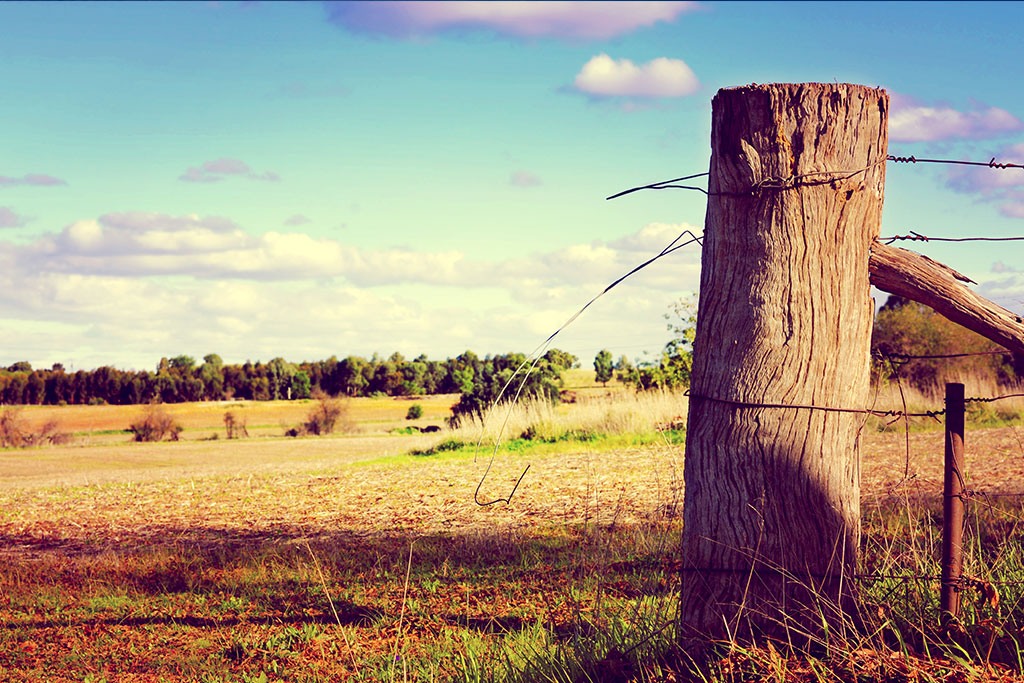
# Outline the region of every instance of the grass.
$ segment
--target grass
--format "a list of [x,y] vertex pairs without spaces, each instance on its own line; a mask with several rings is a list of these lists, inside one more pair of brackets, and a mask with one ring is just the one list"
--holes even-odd
[[[124,433],[90,436],[136,417],[111,406],[53,409],[85,435],[76,445],[0,452],[0,679],[15,681],[669,681],[692,674],[709,681],[911,681],[1007,680],[1021,670],[1018,643],[1024,630],[1024,548],[1021,498],[995,495],[1024,489],[1024,448],[1014,421],[983,431],[968,423],[969,487],[993,494],[972,500],[965,569],[980,582],[966,591],[962,630],[950,637],[939,631],[934,581],[871,580],[861,586],[875,628],[858,640],[799,655],[768,643],[723,646],[706,668],[693,673],[676,650],[674,620],[678,580],[684,397],[666,395],[633,396],[617,387],[601,387],[575,379],[577,402],[556,407],[527,403],[488,421],[437,434],[403,433],[409,401],[366,399],[351,402],[359,433],[287,440],[278,426],[250,439],[203,441],[203,433],[220,428],[226,406],[169,406],[185,429],[179,443],[133,444]],[[935,576],[942,432],[918,428],[906,453],[902,432],[873,431],[864,435],[864,570],[875,574]],[[309,406],[230,406],[249,413],[249,427],[304,420]],[[416,424],[441,424],[451,400],[419,398],[426,414]],[[531,468],[510,503],[481,508],[472,502],[479,484],[482,499],[506,496],[527,464]],[[998,584],[999,604],[984,596],[985,582]]]

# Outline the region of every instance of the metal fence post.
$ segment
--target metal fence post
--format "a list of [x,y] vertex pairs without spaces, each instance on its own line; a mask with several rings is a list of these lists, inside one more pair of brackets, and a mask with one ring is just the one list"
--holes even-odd
[[960,613],[960,582],[962,567],[963,524],[965,515],[964,480],[964,454],[965,398],[964,385],[960,383],[946,383],[945,416],[946,420],[945,441],[941,576],[940,606],[943,625],[958,618]]

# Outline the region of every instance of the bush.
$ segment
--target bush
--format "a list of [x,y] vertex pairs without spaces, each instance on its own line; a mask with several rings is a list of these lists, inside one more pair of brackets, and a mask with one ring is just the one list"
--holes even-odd
[[134,440],[138,442],[158,442],[166,438],[173,441],[179,441],[179,436],[183,429],[165,409],[160,404],[151,404],[146,409],[141,419],[129,426],[129,431],[134,434]]
[[434,446],[426,449],[414,449],[410,451],[410,455],[417,456],[425,456],[436,455],[441,453],[457,451],[467,447],[467,443],[458,439],[451,438],[440,442]]
[[231,411],[227,411],[224,415],[224,420],[227,437],[229,439],[239,438],[242,436],[249,437],[245,418],[240,419]]
[[19,409],[9,408],[0,413],[0,447],[25,448],[47,444],[58,445],[70,442],[70,435],[60,431],[58,423],[54,420],[48,421],[34,433],[24,424]]
[[299,434],[322,435],[330,434],[339,428],[344,432],[354,431],[354,426],[348,416],[348,404],[341,400],[319,392],[315,397],[318,401],[313,410],[308,414],[306,422],[300,427],[285,433],[290,436],[298,436]]
[[415,403],[409,407],[406,416],[405,420],[415,420],[420,419],[423,415],[423,408],[421,404]]

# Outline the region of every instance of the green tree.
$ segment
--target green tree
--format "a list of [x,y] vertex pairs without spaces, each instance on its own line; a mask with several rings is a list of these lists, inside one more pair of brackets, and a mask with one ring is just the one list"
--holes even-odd
[[486,358],[473,373],[469,391],[463,390],[458,403],[452,407],[451,425],[456,426],[464,416],[471,415],[482,418],[487,410],[497,403],[511,400],[517,395],[521,398],[540,398],[554,403],[559,400],[564,357],[556,357],[557,363],[550,362],[545,355],[535,363],[529,362],[525,354],[513,353]]
[[683,298],[670,305],[670,313],[664,316],[668,322],[667,328],[672,337],[656,360],[643,362],[637,367],[620,367],[618,375],[620,381],[632,382],[638,390],[675,390],[687,388],[690,382],[692,366],[693,345],[696,329],[696,298]]
[[555,348],[547,351],[543,358],[560,371],[562,371],[578,367],[579,363],[579,359],[574,355],[560,349]]
[[223,397],[224,391],[224,386],[223,361],[219,355],[215,354],[207,354],[204,358],[203,364],[198,371],[198,377],[201,381],[203,385],[203,395],[206,400],[218,400]]
[[305,371],[299,370],[291,377],[290,394],[291,399],[304,399],[310,397],[311,389],[311,381],[309,376]]
[[874,373],[876,378],[898,379],[922,391],[938,391],[945,382],[978,380],[1006,384],[1014,383],[1023,367],[1019,359],[1015,359],[1010,353],[966,356],[958,358],[907,358],[907,356],[937,356],[959,354],[981,354],[1002,349],[991,341],[947,319],[926,306],[892,294],[876,315],[872,335],[872,353],[875,360]]
[[193,357],[186,355],[179,355],[169,360],[168,364],[171,369],[176,371],[180,374],[184,375],[192,372],[195,366],[196,362]]
[[606,386],[608,381],[612,379],[614,366],[613,356],[610,351],[606,349],[602,349],[597,355],[594,360],[595,380]]
[[284,398],[288,399],[292,398],[290,394],[292,379],[297,371],[297,366],[288,362],[280,357],[276,357],[267,363],[266,368],[271,400],[276,400]]

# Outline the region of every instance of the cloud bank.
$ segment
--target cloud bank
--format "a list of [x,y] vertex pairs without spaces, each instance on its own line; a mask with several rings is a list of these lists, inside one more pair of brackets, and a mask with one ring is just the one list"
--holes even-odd
[[906,96],[892,94],[892,110],[889,123],[889,140],[897,142],[926,142],[956,139],[980,139],[1000,136],[1024,130],[1024,122],[1004,109],[977,104],[970,111],[959,111],[945,105],[924,105]]
[[[110,364],[148,368],[162,355],[219,353],[231,362],[282,355],[299,360],[348,354],[397,351],[443,357],[471,348],[481,353],[532,349],[592,297],[614,280],[660,251],[688,226],[656,223],[621,238],[568,245],[522,257],[492,260],[472,259],[459,252],[360,248],[335,240],[282,231],[253,234],[224,217],[127,212],[80,220],[27,244],[0,241],[0,331],[11,340],[5,351],[41,366],[72,360],[82,367]],[[623,282],[566,335],[581,334],[574,343],[586,349],[596,343],[634,355],[637,344],[655,352],[665,341],[663,316],[669,302],[696,288],[699,280],[699,248],[679,251]],[[66,357],[68,348],[82,349],[76,359]],[[629,337],[631,348],[617,349]]]

